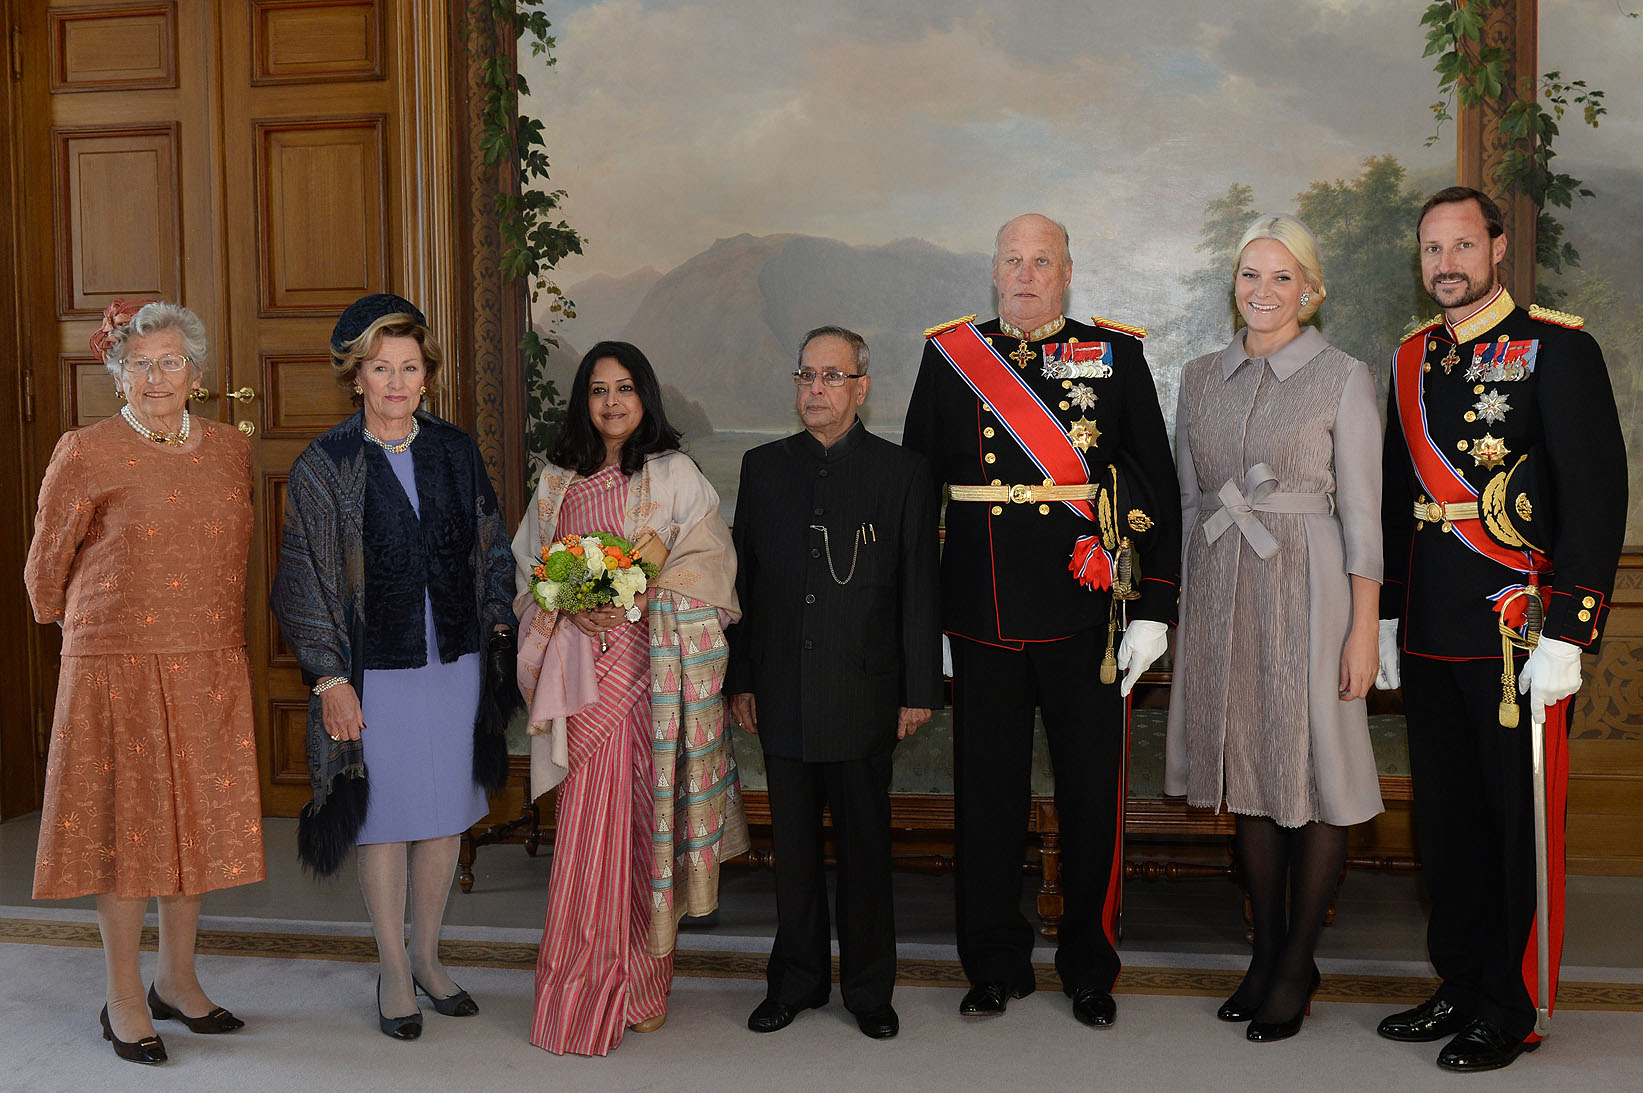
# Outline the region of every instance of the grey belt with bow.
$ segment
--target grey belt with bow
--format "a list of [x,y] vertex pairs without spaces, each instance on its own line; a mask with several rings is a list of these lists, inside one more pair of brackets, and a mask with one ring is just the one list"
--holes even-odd
[[1278,549],[1278,542],[1256,516],[1257,512],[1331,515],[1335,510],[1334,493],[1276,492],[1277,477],[1270,465],[1259,463],[1247,470],[1242,490],[1231,478],[1218,491],[1201,493],[1200,504],[1204,510],[1214,510],[1204,523],[1204,531],[1209,542],[1216,542],[1234,523],[1260,559],[1270,558]]

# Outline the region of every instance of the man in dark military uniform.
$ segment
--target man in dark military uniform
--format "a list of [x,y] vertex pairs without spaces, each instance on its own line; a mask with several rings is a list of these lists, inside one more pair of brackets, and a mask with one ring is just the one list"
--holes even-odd
[[[993,268],[1000,318],[979,324],[964,320],[931,330],[909,406],[903,443],[929,456],[935,478],[949,487],[942,578],[942,628],[951,637],[954,688],[958,949],[971,987],[959,1009],[969,1017],[1003,1013],[1008,999],[1034,990],[1033,931],[1020,908],[1035,705],[1040,708],[1050,749],[1065,868],[1065,914],[1060,924],[1057,967],[1077,1018],[1088,1026],[1111,1026],[1116,1012],[1110,991],[1120,967],[1114,946],[1129,688],[1164,649],[1167,622],[1175,618],[1181,525],[1173,457],[1137,327],[1068,321],[1062,310],[1072,268],[1064,227],[1031,213],[1008,222],[997,235]],[[1125,545],[1150,537],[1138,575]],[[1129,623],[1115,658],[1110,641],[1126,611]],[[1114,582],[1131,599],[1113,611]]]
[[[1569,699],[1580,686],[1580,653],[1597,650],[1621,548],[1627,502],[1626,457],[1613,394],[1600,349],[1574,315],[1517,306],[1496,278],[1507,244],[1499,208],[1482,192],[1454,186],[1432,196],[1417,223],[1422,279],[1444,314],[1408,337],[1395,357],[1384,452],[1385,581],[1382,597],[1382,686],[1399,685],[1398,619],[1402,618],[1401,664],[1420,851],[1432,904],[1427,946],[1442,985],[1426,1003],[1383,1019],[1378,1032],[1389,1039],[1422,1042],[1451,1038],[1436,1061],[1447,1070],[1478,1071],[1500,1068],[1539,1044],[1535,1010],[1551,1006],[1561,945]],[[1549,985],[1539,983],[1531,722],[1544,725],[1548,867]]]
[[764,754],[776,858],[777,930],[767,970],[767,996],[748,1018],[752,1031],[767,1033],[785,1028],[801,1009],[823,1004],[830,994],[831,972],[822,811],[830,810],[839,862],[837,914],[843,1000],[865,1035],[879,1040],[897,1035],[900,1021],[890,1002],[897,968],[891,874],[890,787],[894,747],[943,704],[937,594],[937,500],[925,457],[871,434],[856,416],[870,386],[868,345],[858,334],[839,327],[819,327],[806,335],[794,377],[804,431],[745,453],[734,524],[742,620],[729,631],[730,661],[724,687],[738,723],[758,736]]

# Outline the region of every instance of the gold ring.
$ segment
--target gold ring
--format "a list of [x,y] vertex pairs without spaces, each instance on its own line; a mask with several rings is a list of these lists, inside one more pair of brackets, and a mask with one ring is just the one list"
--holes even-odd
[[334,741],[340,741],[341,739],[340,735],[331,734],[330,738]]

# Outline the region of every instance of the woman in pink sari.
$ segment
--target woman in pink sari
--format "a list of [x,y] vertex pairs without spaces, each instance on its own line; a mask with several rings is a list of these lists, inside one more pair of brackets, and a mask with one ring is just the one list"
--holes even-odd
[[[727,657],[722,628],[740,616],[734,592],[735,553],[713,489],[679,445],[679,434],[667,422],[654,370],[639,349],[625,342],[600,342],[586,354],[572,383],[565,425],[513,543],[521,627],[520,682],[530,704],[533,796],[558,786],[555,838],[546,923],[537,969],[532,1043],[556,1054],[606,1055],[629,1029],[651,1032],[665,1021],[678,920],[717,908],[718,864],[748,848],[747,828],[720,689]],[[568,614],[538,609],[528,585],[542,547],[565,535],[612,531],[636,543],[652,532],[666,557],[631,623],[615,605]]]

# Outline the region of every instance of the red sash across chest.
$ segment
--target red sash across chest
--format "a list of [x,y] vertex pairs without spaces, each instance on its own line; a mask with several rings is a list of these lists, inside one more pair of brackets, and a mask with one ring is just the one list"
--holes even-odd
[[[1393,382],[1395,386],[1400,422],[1417,479],[1429,498],[1443,504],[1478,502],[1479,494],[1439,450],[1427,429],[1425,405],[1422,396],[1426,337],[1411,337],[1400,346],[1395,356]],[[1474,551],[1519,573],[1542,573],[1552,569],[1551,560],[1537,552],[1513,550],[1499,544],[1487,535],[1479,518],[1451,521],[1453,532]]]
[[[972,323],[965,323],[932,338],[934,344],[964,382],[977,394],[1043,473],[1044,477],[1062,485],[1089,483],[1089,467],[1059,421],[1018,372],[993,349]],[[1088,520],[1095,521],[1094,508],[1089,500],[1071,500],[1061,502]]]

